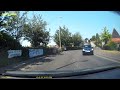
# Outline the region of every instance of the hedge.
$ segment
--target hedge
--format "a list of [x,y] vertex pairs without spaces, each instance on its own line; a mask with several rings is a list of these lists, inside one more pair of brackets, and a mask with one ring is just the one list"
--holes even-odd
[[67,46],[66,49],[69,50],[78,50],[82,49],[82,47],[74,46],[76,47],[71,47]]
[[111,41],[112,42],[110,42],[102,47],[104,48],[102,49],[109,50],[117,50],[117,44]]

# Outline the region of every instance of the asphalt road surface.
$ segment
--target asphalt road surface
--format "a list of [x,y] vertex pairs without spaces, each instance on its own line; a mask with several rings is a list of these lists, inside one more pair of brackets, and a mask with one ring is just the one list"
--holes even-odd
[[38,62],[32,63],[23,67],[19,68],[19,70],[26,71],[42,71],[57,70],[55,71],[60,70],[76,70],[83,69],[94,68],[103,66],[112,65],[118,65],[120,64],[119,60],[109,58],[107,58],[111,56],[104,57],[106,56],[104,55],[103,57],[100,51],[99,50],[95,50],[94,55],[87,55],[83,56],[82,54],[82,50],[72,50],[70,51],[65,51],[63,52],[59,55],[50,55],[44,58],[39,60]]

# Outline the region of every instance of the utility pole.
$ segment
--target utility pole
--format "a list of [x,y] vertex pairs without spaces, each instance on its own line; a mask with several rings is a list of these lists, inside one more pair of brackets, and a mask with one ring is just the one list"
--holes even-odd
[[[61,31],[59,29],[59,44],[61,50]],[[58,17],[61,19],[63,17]]]
[[59,44],[61,50],[61,34],[60,36],[61,31],[59,29]]

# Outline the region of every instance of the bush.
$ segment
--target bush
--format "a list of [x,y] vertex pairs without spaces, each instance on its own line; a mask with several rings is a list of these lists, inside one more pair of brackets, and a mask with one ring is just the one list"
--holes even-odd
[[111,41],[112,42],[110,42],[102,47],[104,48],[102,49],[109,50],[117,50],[117,44]]
[[22,45],[18,42],[11,36],[6,33],[2,32],[0,32],[0,46],[1,48],[5,48],[8,47],[10,49],[15,49],[13,50],[17,49],[21,49]]
[[117,50],[117,44],[111,41],[112,42],[108,43],[108,45],[110,48],[110,50]]
[[120,51],[120,47],[118,47],[118,51]]
[[53,50],[48,47],[46,48],[44,48],[43,51],[44,55],[46,55],[51,54],[49,53]]
[[49,55],[53,54],[53,48],[51,48],[47,47],[43,49],[44,55]]
[[110,47],[108,45],[104,45],[103,48],[105,50],[110,50]]
[[66,49],[69,50],[79,50],[83,48],[81,47],[76,47],[78,46],[72,47],[67,46]]
[[58,54],[62,51],[58,48],[54,47],[46,47],[48,48],[43,48],[44,55],[51,55]]

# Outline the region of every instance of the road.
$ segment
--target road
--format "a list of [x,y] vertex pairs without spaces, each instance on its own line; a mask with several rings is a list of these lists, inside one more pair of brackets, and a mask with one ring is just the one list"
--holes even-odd
[[[107,54],[106,56],[107,56],[106,58],[105,55],[102,54],[103,52],[102,52],[99,50],[95,50],[95,51],[94,55],[87,55],[83,56],[82,53],[82,51],[80,50],[72,50],[70,51],[65,51],[63,52],[59,55],[50,55],[45,57],[45,58],[38,60],[38,62],[32,63],[18,69],[18,70],[27,71],[42,71],[57,70],[55,71],[60,70],[74,70],[83,69],[94,68],[102,66],[113,65],[119,65],[120,63],[119,59],[120,61],[120,59],[115,57],[115,59],[113,58],[107,58],[111,56]],[[112,54],[113,55],[115,56],[116,55]],[[105,51],[104,54],[105,53],[106,53]],[[118,55],[117,57],[119,57]],[[120,56],[120,53],[119,54]]]

